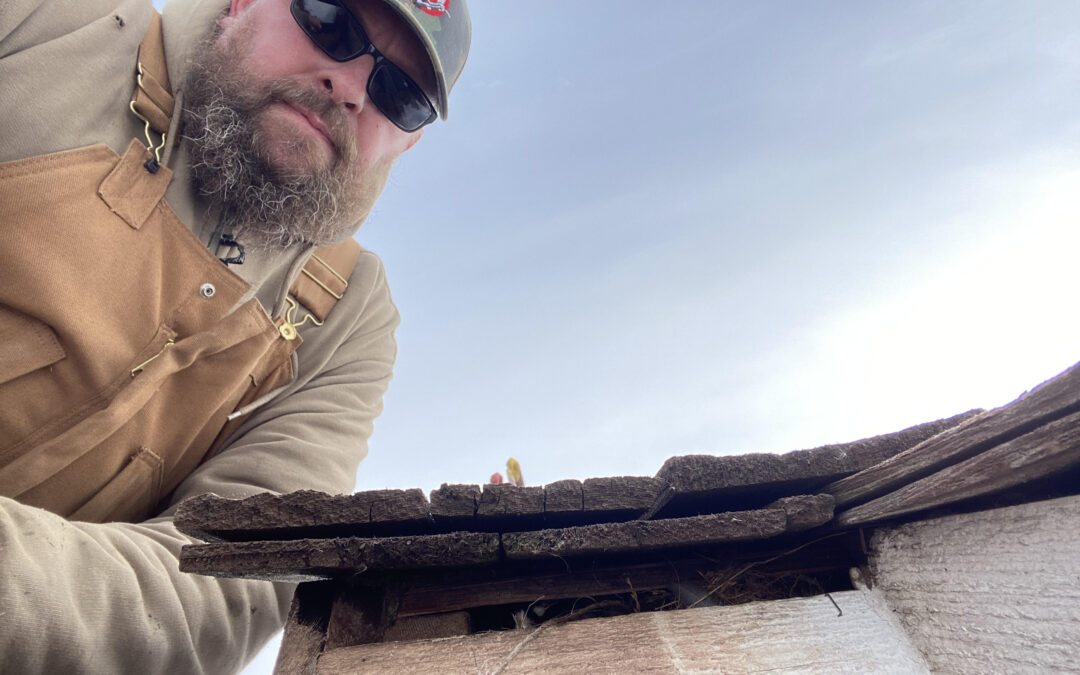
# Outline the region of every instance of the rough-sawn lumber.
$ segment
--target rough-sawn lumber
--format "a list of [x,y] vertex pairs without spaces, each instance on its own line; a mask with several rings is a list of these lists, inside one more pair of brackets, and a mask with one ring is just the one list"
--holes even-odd
[[880,463],[850,476],[837,480],[825,488],[826,492],[833,494],[839,507],[870,500],[1027,433],[1043,425],[1080,410],[1080,364],[1023,395],[1011,404],[984,413],[968,420]]
[[349,538],[238,542],[184,546],[180,554],[180,570],[223,577],[257,578],[282,581],[304,581],[364,570],[403,570],[489,564],[498,561],[499,547],[499,534],[460,532],[451,534],[381,538],[377,539]]
[[1080,412],[1050,423],[1011,441],[1006,442],[883,496],[840,513],[835,522],[842,527],[857,526],[993,493],[1053,474],[1080,463]]

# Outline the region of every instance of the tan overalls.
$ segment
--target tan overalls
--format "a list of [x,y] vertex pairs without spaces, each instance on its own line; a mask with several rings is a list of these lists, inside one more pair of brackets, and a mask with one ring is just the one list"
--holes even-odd
[[[0,231],[0,494],[80,521],[143,520],[201,462],[218,450],[242,419],[228,420],[230,414],[293,380],[292,353],[301,342],[294,327],[308,313],[317,323],[325,318],[347,286],[345,279],[354,267],[361,249],[351,240],[319,250],[289,291],[303,306],[273,322],[255,298],[236,306],[250,287],[212,255],[163,200],[172,174],[165,166],[153,173],[144,165],[152,153],[135,139],[121,157],[103,144],[0,164],[0,203],[3,207]],[[160,17],[156,16],[139,53],[147,72],[136,92],[137,106],[161,134],[167,129],[172,106],[160,43]]]

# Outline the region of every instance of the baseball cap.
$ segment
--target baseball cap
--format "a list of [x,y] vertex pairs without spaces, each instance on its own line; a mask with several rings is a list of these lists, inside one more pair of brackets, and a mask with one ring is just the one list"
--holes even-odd
[[468,56],[471,40],[471,25],[466,0],[383,0],[397,11],[423,43],[434,68],[437,88],[436,105],[442,119],[446,120],[449,92],[461,74]]

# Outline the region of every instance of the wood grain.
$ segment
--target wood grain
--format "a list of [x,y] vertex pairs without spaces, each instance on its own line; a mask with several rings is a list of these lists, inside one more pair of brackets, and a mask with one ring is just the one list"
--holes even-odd
[[370,536],[376,528],[418,529],[430,523],[428,501],[421,489],[368,491],[349,495],[333,495],[307,490],[280,495],[265,493],[239,500],[227,499],[214,495],[202,495],[186,500],[179,505],[174,516],[174,523],[182,532],[210,541],[238,541],[260,539],[293,539],[323,536]]
[[787,494],[814,492],[828,482],[876,464],[972,417],[982,411],[970,411],[956,416],[918,425],[901,431],[843,444],[834,444],[782,454],[758,453],[719,456],[709,455],[691,455],[672,457],[664,463],[657,475],[671,484],[677,492],[676,502],[703,496],[715,498],[726,493],[743,494],[766,493],[774,487]]
[[629,519],[638,517],[653,506],[661,490],[668,486],[665,480],[649,477],[623,477],[588,478],[582,483],[583,509],[594,515],[608,519]]
[[499,555],[499,538],[498,534],[458,532],[450,534],[372,539],[352,538],[241,542],[184,546],[180,554],[180,570],[216,576],[292,581],[332,576],[354,571],[428,569],[496,563]]
[[503,549],[508,560],[548,559],[558,557],[614,553],[768,538],[782,533],[786,530],[787,517],[781,509],[769,509],[725,513],[652,521],[632,521],[523,532],[511,532],[502,534]]
[[291,605],[274,670],[274,675],[314,675],[318,658],[325,646],[331,604],[337,592],[336,585],[332,582],[310,582],[297,585]]
[[842,527],[863,525],[996,492],[1056,473],[1080,463],[1080,412],[1047,424],[1013,440],[994,447],[968,459],[871,501],[847,510],[837,516],[836,523]]
[[1074,367],[1025,394],[1011,404],[974,417],[872,467],[832,483],[823,490],[835,496],[838,507],[864,502],[923,478],[950,465],[960,462],[988,449],[1006,442],[1048,423],[1080,410],[1080,365]]

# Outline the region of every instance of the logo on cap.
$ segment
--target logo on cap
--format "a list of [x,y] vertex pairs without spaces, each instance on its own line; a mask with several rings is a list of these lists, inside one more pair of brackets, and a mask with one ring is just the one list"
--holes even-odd
[[448,11],[449,0],[413,0],[413,4],[429,15],[436,16],[441,16]]

